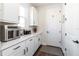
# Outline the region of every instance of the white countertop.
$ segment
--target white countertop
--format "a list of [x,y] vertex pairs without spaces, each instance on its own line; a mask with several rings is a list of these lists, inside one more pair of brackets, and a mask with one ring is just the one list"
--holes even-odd
[[21,42],[30,38],[39,34],[41,34],[41,32],[37,32],[39,33],[35,33],[27,35],[21,36],[20,38],[10,41],[6,42],[2,42],[1,45],[1,50],[7,49],[8,48],[12,46]]

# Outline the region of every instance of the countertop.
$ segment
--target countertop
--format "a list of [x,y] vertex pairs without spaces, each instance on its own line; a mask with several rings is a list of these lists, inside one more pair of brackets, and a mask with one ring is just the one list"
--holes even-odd
[[1,50],[5,50],[6,49],[19,43],[25,40],[29,40],[28,39],[39,34],[41,34],[41,32],[36,32],[38,33],[34,33],[27,35],[22,36],[19,38],[11,41],[5,42],[1,42]]

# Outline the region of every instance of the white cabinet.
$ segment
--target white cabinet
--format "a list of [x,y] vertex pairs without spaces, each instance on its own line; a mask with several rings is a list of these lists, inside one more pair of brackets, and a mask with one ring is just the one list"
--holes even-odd
[[25,47],[25,42],[22,42],[18,44],[7,49],[2,51],[2,56],[23,56],[25,53],[25,49],[24,51]]
[[40,35],[36,36],[38,37],[38,48],[41,44],[41,36]]
[[[27,39],[24,41],[13,46],[1,51],[3,57],[4,56],[33,56],[35,52],[36,52],[39,47],[41,43],[41,40],[39,39],[40,37],[40,35],[37,35],[32,37],[28,39]],[[23,37],[23,39],[24,39],[24,38]]]
[[36,51],[38,48],[38,37],[36,35],[34,38],[35,41],[34,46],[35,46],[34,50]]
[[35,53],[34,48],[35,48],[34,45],[34,40],[35,39],[31,38],[27,40],[26,41],[26,45],[25,50],[26,54],[25,52],[26,56],[31,56]]
[[35,40],[34,46],[35,46],[34,50],[36,51],[39,47],[41,44],[41,40],[40,35],[38,35],[34,37],[34,42]]
[[1,14],[0,19],[3,21],[1,22],[14,23],[18,23],[18,19],[19,11],[19,4],[17,3],[2,3],[4,4],[0,3],[0,16]]
[[35,52],[36,52],[39,47],[41,43],[41,40],[38,38],[41,36],[37,37],[39,36],[35,36],[31,38],[27,40],[26,41],[25,55],[28,56],[33,56]]
[[34,7],[30,7],[30,26],[38,26],[38,13],[36,8]]

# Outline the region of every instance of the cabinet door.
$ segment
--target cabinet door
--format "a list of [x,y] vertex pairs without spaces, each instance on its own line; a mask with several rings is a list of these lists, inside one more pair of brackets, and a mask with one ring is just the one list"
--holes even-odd
[[30,26],[33,25],[33,7],[30,7]]
[[36,37],[38,36],[34,37],[35,43],[34,42],[35,45],[35,49],[34,47],[35,51],[38,49],[38,37]]
[[37,9],[35,7],[31,7],[30,10],[30,26],[37,26],[38,25],[38,21],[37,16],[38,16]]
[[38,48],[41,44],[41,38],[39,34],[38,37]]
[[25,51],[24,52],[25,46],[25,42],[21,42],[23,43],[20,43],[7,49],[2,51],[2,55],[5,56],[23,56]]
[[37,20],[38,13],[37,15],[37,9],[35,8],[33,8],[33,24],[37,26],[38,24],[38,20],[37,22],[38,18]]
[[32,38],[28,39],[30,40],[26,40],[26,54],[27,56],[31,56],[35,53],[34,48],[35,48],[34,45],[34,39]]
[[14,23],[18,23],[18,17],[19,13],[18,15],[19,11],[19,4],[15,3],[5,3],[4,5],[3,3],[3,8],[4,12],[3,10],[3,16],[4,22]]

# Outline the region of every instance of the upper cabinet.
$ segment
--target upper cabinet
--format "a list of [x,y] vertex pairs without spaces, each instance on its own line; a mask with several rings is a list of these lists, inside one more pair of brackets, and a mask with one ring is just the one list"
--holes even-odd
[[29,25],[30,19],[29,21],[30,15],[29,17],[30,13],[30,4],[25,4],[27,3],[22,4],[21,2],[19,9],[19,25],[18,23],[19,26],[24,28],[25,29],[29,30]]
[[32,6],[31,8],[30,6],[30,26],[38,26],[38,13],[36,8]]
[[1,22],[14,23],[18,23],[18,18],[19,12],[18,8],[19,10],[19,4],[17,3],[0,3],[0,20]]
[[2,19],[3,11],[2,13],[3,9],[2,11],[3,7],[3,5],[4,4],[0,3],[0,22]]

